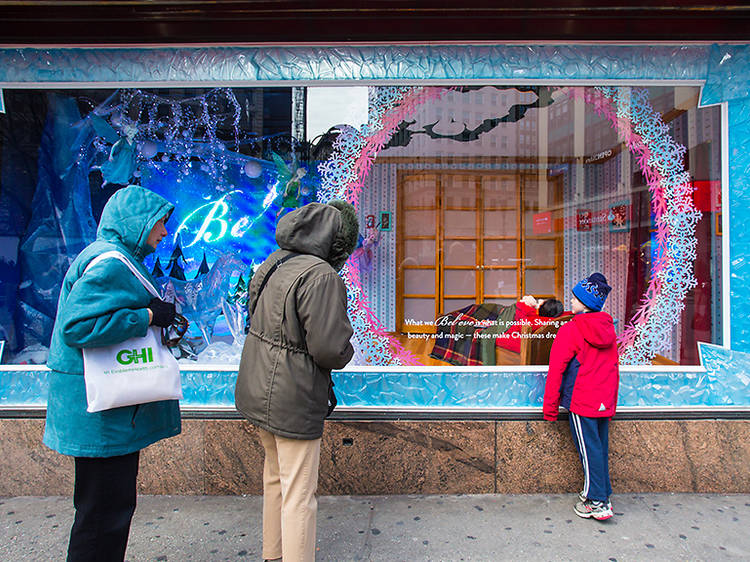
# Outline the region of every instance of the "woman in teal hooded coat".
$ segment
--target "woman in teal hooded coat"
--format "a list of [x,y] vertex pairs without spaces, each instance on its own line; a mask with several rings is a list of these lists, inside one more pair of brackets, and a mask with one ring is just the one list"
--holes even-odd
[[136,506],[136,481],[140,449],[162,439],[179,434],[181,430],[179,407],[177,400],[155,402],[88,413],[84,379],[82,349],[113,345],[134,337],[144,337],[150,324],[167,328],[175,319],[175,305],[153,298],[128,268],[117,259],[104,259],[86,270],[89,262],[102,253],[114,250],[124,255],[145,278],[156,284],[142,262],[168,233],[164,225],[174,209],[173,205],[160,196],[142,187],[132,185],[115,192],[104,207],[95,241],[84,249],[72,263],[63,281],[47,364],[51,370],[44,443],[58,452],[75,457],[74,503],[76,512],[68,549],[68,560],[124,560],[131,519]]

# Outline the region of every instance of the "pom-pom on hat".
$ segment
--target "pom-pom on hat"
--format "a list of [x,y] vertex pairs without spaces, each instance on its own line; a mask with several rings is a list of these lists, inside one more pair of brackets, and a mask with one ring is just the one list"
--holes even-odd
[[602,308],[611,289],[604,275],[598,272],[596,272],[579,282],[572,290],[573,293],[576,297],[584,306],[593,311],[601,311]]

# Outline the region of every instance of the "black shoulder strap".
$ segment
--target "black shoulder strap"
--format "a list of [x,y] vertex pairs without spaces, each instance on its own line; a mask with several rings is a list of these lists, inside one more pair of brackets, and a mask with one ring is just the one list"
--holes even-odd
[[260,285],[250,313],[251,317],[253,315],[259,299],[262,292],[272,274],[277,270],[280,265],[292,258],[300,254],[292,252],[281,258],[274,263],[267,271]]

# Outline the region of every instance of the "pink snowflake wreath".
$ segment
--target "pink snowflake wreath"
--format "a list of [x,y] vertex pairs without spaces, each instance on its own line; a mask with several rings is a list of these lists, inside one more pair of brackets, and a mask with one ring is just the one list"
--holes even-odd
[[[414,113],[424,103],[441,98],[448,90],[438,87],[389,87],[375,89],[375,98],[371,100],[369,122],[360,132],[350,126],[341,131],[334,146],[334,151],[330,158],[318,167],[324,182],[317,198],[324,202],[334,198],[345,199],[357,207],[364,182],[378,154],[398,129],[399,124]],[[360,361],[368,364],[381,365],[422,365],[419,359],[403,347],[400,341],[389,334],[374,312],[362,288],[359,269],[351,259],[341,271],[348,288],[348,309],[354,329],[354,337],[361,354]]]
[[672,330],[680,321],[686,294],[697,284],[693,272],[696,251],[695,226],[701,215],[694,207],[690,177],[684,168],[685,147],[676,143],[669,133],[669,128],[650,104],[646,90],[609,87],[571,88],[568,93],[571,97],[585,100],[597,114],[608,119],[635,157],[651,192],[651,204],[656,224],[656,259],[653,264],[648,286],[642,298],[640,306],[619,338],[622,364],[648,364],[658,352],[667,349],[672,339]]

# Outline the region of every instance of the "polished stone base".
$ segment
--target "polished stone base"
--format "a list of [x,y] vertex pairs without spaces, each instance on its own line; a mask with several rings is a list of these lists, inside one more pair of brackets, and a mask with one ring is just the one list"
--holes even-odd
[[[321,495],[350,495],[496,493],[507,494],[575,492],[582,486],[582,473],[566,421],[552,422],[533,421],[373,422],[328,422],[322,444],[319,491]],[[750,420],[644,421],[612,421],[610,433],[610,467],[614,492],[683,492],[750,493]],[[145,494],[214,495],[261,494],[263,451],[253,426],[242,420],[183,420],[183,434],[151,446],[142,453],[138,489]],[[41,442],[44,421],[36,419],[1,419],[0,424],[0,496],[72,494],[73,460],[49,450]]]

